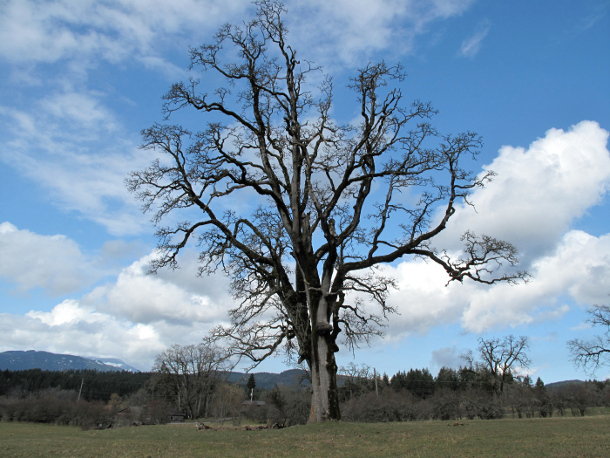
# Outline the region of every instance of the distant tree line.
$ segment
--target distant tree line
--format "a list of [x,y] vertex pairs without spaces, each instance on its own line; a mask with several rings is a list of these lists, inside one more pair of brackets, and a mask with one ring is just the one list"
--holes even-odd
[[[517,377],[507,373],[502,393],[498,392],[494,379],[488,372],[479,368],[462,367],[458,369],[443,367],[434,377],[428,369],[412,369],[398,372],[391,377],[384,375],[375,380],[370,376],[349,378],[340,390],[342,396],[344,420],[371,422],[430,420],[495,419],[510,416],[517,418],[548,417],[555,415],[585,415],[586,409],[598,406],[610,406],[610,381],[567,382],[547,387],[539,377],[535,383],[528,377]],[[362,372],[368,372],[366,367]]]
[[404,421],[438,419],[445,420],[468,418],[494,419],[510,415],[520,418],[537,416],[546,417],[554,415],[584,415],[587,408],[598,406],[610,406],[610,381],[568,382],[548,389],[539,377],[534,385],[532,378],[517,375],[529,366],[527,337],[509,336],[502,338],[479,339],[478,348],[461,356],[466,364],[458,369],[442,367],[435,378],[427,368],[399,371],[390,378],[386,375],[378,376],[366,366],[358,367],[353,365],[343,370],[347,377],[340,391],[344,419],[355,421]]
[[[121,410],[123,401],[138,405],[137,398],[142,396],[153,374],[149,373],[114,372],[104,372],[93,370],[44,371],[39,369],[16,371],[5,370],[0,372],[0,421],[21,421],[80,426],[85,428],[106,427],[114,423],[117,412]],[[136,418],[131,418],[127,421],[141,421],[143,417],[154,423],[166,422],[168,407],[163,401],[146,402],[146,409],[142,408]]]
[[[305,377],[293,386],[277,385],[271,389],[259,387],[254,373],[242,378],[239,383],[230,383],[227,355],[208,341],[199,345],[172,346],[158,356],[152,373],[102,372],[91,370],[43,371],[38,369],[19,371],[0,371],[0,421],[26,421],[98,427],[121,424],[151,424],[168,422],[171,413],[180,413],[191,419],[203,418],[239,422],[245,419],[289,425],[307,423],[311,408],[311,386]],[[610,381],[564,382],[546,387],[542,380],[519,375],[529,363],[526,338],[509,336],[502,339],[480,339],[477,350],[463,355],[464,365],[456,369],[443,366],[435,376],[426,367],[399,371],[390,377],[366,366],[352,364],[340,370],[338,393],[344,420],[377,422],[426,420],[491,419],[512,416],[516,418],[573,415],[585,415],[587,408],[610,405]]]
[[147,384],[153,375],[153,373],[118,371],[105,372],[93,370],[77,370],[51,371],[35,369],[12,371],[8,370],[0,371],[0,396],[25,397],[30,394],[52,389],[81,392],[81,399],[87,401],[97,401],[108,402],[112,394],[117,394],[122,397],[131,395]]

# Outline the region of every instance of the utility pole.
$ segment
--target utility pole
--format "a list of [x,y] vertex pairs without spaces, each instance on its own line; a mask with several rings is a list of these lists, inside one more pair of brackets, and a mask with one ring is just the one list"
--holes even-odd
[[84,383],[84,377],[81,382],[81,386],[80,387],[78,396],[77,403],[80,401],[82,390]]

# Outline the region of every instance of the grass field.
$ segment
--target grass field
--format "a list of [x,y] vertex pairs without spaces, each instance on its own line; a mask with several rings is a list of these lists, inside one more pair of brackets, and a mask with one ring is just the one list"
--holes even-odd
[[344,422],[293,427],[279,430],[245,431],[241,430],[199,431],[191,424],[135,427],[85,431],[72,427],[19,423],[0,423],[0,457],[184,457],[188,456],[225,457],[329,456],[362,457],[396,456],[433,457],[443,456],[462,457],[525,456],[548,457],[610,457],[610,415],[573,418],[481,420],[463,421],[464,426],[452,426],[453,422],[440,421],[372,424],[348,423]]

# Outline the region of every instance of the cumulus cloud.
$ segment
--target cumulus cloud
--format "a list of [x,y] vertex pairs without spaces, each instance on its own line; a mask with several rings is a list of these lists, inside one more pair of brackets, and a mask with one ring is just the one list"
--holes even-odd
[[[148,265],[152,255],[147,255],[122,270],[115,281],[94,289],[79,299],[67,299],[47,311],[31,310],[23,316],[0,314],[0,351],[11,350],[45,349],[52,352],[77,354],[85,356],[120,357],[127,362],[145,370],[150,369],[155,356],[173,344],[189,344],[201,340],[211,327],[227,321],[229,309],[236,305],[228,292],[228,281],[220,274],[209,277],[196,277],[197,256],[192,252],[182,257],[180,271],[162,271],[157,275],[147,275]],[[57,274],[70,273],[58,269]],[[40,284],[45,277],[37,279]],[[3,231],[7,225],[1,225]]]
[[99,311],[134,322],[146,324],[162,321],[179,324],[197,322],[208,327],[223,320],[227,321],[227,311],[235,305],[229,293],[228,280],[220,274],[204,277],[197,276],[196,254],[191,253],[182,257],[180,271],[162,270],[156,275],[147,274],[152,255],[145,256],[122,271],[115,282],[95,289],[83,298],[82,303],[94,305]]
[[99,313],[90,307],[82,306],[78,301],[66,300],[55,307],[49,312],[31,311],[24,316],[0,314],[0,351],[42,349],[53,352],[76,354],[84,356],[118,357],[143,370],[149,370],[156,355],[173,343],[182,335],[196,339],[194,329],[172,329],[172,332],[149,325],[122,320],[107,314]]
[[435,326],[458,321],[468,300],[468,291],[459,285],[452,283],[445,287],[447,280],[445,271],[436,264],[420,259],[403,262],[395,266],[385,266],[381,269],[384,275],[397,279],[397,289],[391,292],[388,298],[388,304],[396,309],[400,313],[391,317],[391,325],[387,330],[387,339],[398,340],[413,333],[423,333]]
[[602,303],[610,289],[610,233],[597,238],[581,231],[571,231],[566,234],[553,254],[541,258],[532,264],[532,283],[512,287],[508,285],[498,285],[492,288],[479,290],[465,309],[462,319],[463,328],[475,332],[482,332],[489,329],[525,324],[559,318],[568,311],[569,307],[557,299],[563,296],[568,296],[578,303],[583,304]]
[[471,282],[447,284],[447,276],[440,266],[420,259],[407,260],[395,266],[384,266],[383,273],[398,280],[398,291],[392,292],[388,302],[402,314],[392,318],[388,331],[390,339],[398,339],[411,333],[424,332],[436,325],[460,321],[465,330],[477,333],[561,318],[570,308],[558,298],[567,297],[580,304],[602,303],[610,290],[610,234],[596,237],[579,230],[569,230],[570,225],[590,207],[600,203],[610,184],[610,155],[607,149],[608,132],[600,128],[597,123],[584,121],[566,131],[551,128],[545,137],[534,142],[528,149],[505,146],[489,167],[498,173],[496,179],[486,187],[475,192],[472,197],[477,213],[467,206],[460,207],[446,230],[435,243],[453,250],[459,249],[459,235],[467,229],[500,237],[515,243],[523,254],[525,266],[532,276],[530,283],[515,285],[499,284],[489,287]]
[[17,291],[24,292],[37,288],[42,288],[54,295],[58,295],[75,292],[90,283],[95,277],[97,269],[92,264],[82,253],[77,243],[62,235],[44,236],[29,231],[19,229],[11,223],[5,222],[0,225],[0,276],[16,286]]
[[[397,279],[398,289],[390,294],[388,301],[401,314],[393,316],[387,330],[389,342],[414,333],[422,333],[440,324],[460,322],[465,331],[478,333],[558,319],[570,310],[563,297],[578,304],[604,303],[610,288],[610,234],[594,236],[580,230],[568,230],[570,224],[607,193],[610,166],[606,145],[608,133],[592,122],[583,122],[566,131],[553,129],[527,148],[503,147],[498,158],[490,165],[500,174],[493,183],[472,195],[479,213],[461,207],[456,215],[458,222],[446,230],[454,237],[464,227],[514,240],[526,251],[531,279],[529,284],[483,286],[471,282],[447,284],[446,273],[436,264],[417,259],[382,267],[382,273]],[[74,348],[84,348],[92,354],[114,355],[119,354],[150,362],[155,354],[172,343],[197,341],[212,326],[226,320],[226,311],[235,305],[227,290],[227,280],[220,275],[202,278],[196,277],[197,254],[188,251],[182,259],[182,270],[166,270],[153,277],[146,274],[149,255],[141,258],[120,272],[116,281],[96,288],[79,300],[65,301],[48,312],[32,311],[24,317],[6,316],[1,346],[33,348],[37,342],[51,351],[75,352]],[[32,279],[23,268],[36,260],[29,259],[20,264],[9,264],[2,273],[25,288],[40,285],[50,287],[74,276],[38,266],[40,273]],[[77,265],[84,259],[77,246],[65,237],[42,238],[40,253],[60,251],[70,259],[61,263],[62,268]],[[1,227],[3,240],[12,246],[34,246],[41,237],[5,223]],[[453,358],[452,351],[444,349],[435,354],[434,362],[444,364]],[[75,347],[71,339],[86,339],[86,344]],[[59,333],[50,347],[41,342]],[[18,252],[9,259],[21,259]]]
[[544,137],[533,142],[528,148],[504,146],[492,163],[483,167],[498,173],[493,181],[484,188],[476,190],[471,197],[477,212],[465,204],[460,207],[448,225],[448,229],[438,237],[438,246],[459,248],[458,237],[469,228],[478,234],[488,234],[514,243],[519,249],[526,263],[552,250],[576,219],[584,215],[587,210],[600,202],[610,188],[610,153],[607,148],[609,133],[593,121],[583,121],[567,130],[550,129]]

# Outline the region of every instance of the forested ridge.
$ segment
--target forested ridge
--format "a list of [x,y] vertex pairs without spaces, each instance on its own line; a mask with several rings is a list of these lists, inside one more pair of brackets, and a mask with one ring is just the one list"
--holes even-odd
[[8,370],[0,371],[0,396],[24,396],[31,393],[37,393],[45,390],[54,389],[81,392],[81,399],[88,401],[100,401],[107,402],[113,394],[124,396],[131,395],[147,384],[153,374],[144,372],[136,373],[124,371],[117,371],[107,372],[92,370],[78,370],[50,371],[38,369],[28,369],[30,370],[12,371]]

